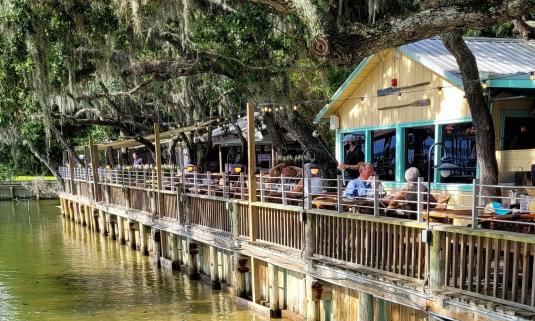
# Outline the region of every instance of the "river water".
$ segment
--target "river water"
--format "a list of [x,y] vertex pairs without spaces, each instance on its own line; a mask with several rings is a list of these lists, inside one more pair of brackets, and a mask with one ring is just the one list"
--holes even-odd
[[201,320],[261,320],[250,311],[236,307],[231,297],[219,291],[212,291],[210,286],[198,281],[190,281],[185,274],[163,272],[152,265],[147,257],[127,247],[62,218],[57,207],[58,201],[27,201],[17,204],[10,202],[0,202],[0,321],[23,320]]

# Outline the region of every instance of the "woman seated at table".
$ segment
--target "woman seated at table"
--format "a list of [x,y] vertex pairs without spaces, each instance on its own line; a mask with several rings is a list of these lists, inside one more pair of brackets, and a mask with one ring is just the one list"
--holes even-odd
[[[389,208],[396,209],[396,214],[410,218],[415,218],[416,216],[418,193],[418,186],[417,182],[420,175],[419,170],[415,167],[409,167],[405,173],[405,179],[407,183],[398,193],[393,196],[389,203]],[[427,201],[427,188],[423,184],[421,186],[422,200],[425,204]],[[436,203],[435,197],[431,194],[430,201],[432,203]],[[426,208],[422,205],[422,209]]]

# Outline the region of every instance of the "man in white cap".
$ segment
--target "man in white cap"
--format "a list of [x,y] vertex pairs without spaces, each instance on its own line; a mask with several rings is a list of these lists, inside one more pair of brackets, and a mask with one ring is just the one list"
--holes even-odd
[[359,177],[359,163],[363,162],[365,157],[361,149],[361,144],[358,144],[356,135],[350,134],[345,135],[342,141],[344,145],[344,162],[339,164],[338,168],[346,171],[346,179],[355,179]]

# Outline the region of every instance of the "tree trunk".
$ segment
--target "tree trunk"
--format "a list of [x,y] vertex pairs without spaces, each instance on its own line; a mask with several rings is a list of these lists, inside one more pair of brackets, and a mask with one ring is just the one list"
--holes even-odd
[[[446,33],[442,35],[443,42],[447,49],[452,53],[456,60],[461,73],[465,94],[471,113],[476,134],[476,150],[478,163],[480,171],[480,180],[482,184],[487,184],[496,185],[498,182],[498,169],[496,157],[495,134],[494,126],[491,114],[483,95],[477,64],[473,54],[462,38],[461,32],[457,31],[456,32]],[[487,195],[497,192],[486,188],[483,192]]]
[[268,131],[271,135],[273,147],[276,149],[278,154],[282,155],[286,155],[288,152],[288,145],[283,135],[280,127],[271,113],[266,113],[263,119]]
[[321,137],[315,138],[313,135],[314,128],[312,124],[304,119],[295,119],[300,116],[291,117],[287,117],[288,115],[284,113],[273,113],[274,116],[278,124],[287,130],[300,144],[304,148],[311,148],[314,154],[316,162],[321,166],[325,177],[330,178],[336,177],[337,173],[337,163],[334,159],[333,155],[325,148],[325,143],[323,142]]
[[63,146],[72,156],[75,161],[81,166],[85,167],[85,163],[80,160],[77,156],[76,153],[65,139],[61,133],[55,126],[56,125],[51,124],[50,128],[54,133],[57,139]]

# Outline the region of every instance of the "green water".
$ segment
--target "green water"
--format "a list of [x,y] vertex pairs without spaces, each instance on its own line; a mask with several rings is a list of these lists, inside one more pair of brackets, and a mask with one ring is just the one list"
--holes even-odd
[[155,268],[146,256],[128,248],[61,217],[55,201],[20,202],[19,204],[0,201],[0,321],[23,320],[231,320],[260,320],[251,311],[236,308],[231,297],[218,291],[212,291],[208,285],[197,281],[189,281],[185,275],[178,273],[172,275]]

